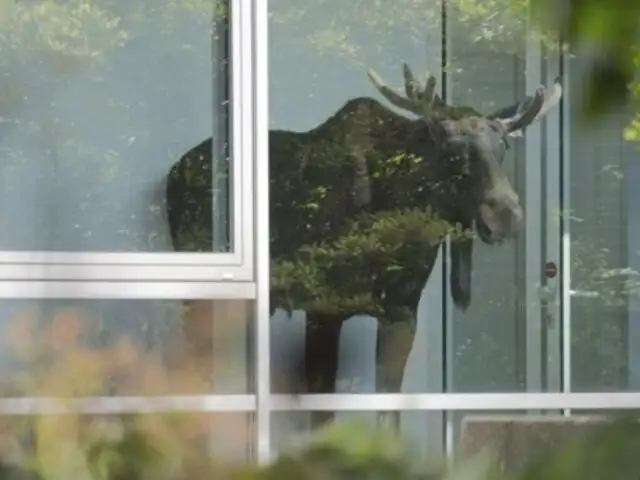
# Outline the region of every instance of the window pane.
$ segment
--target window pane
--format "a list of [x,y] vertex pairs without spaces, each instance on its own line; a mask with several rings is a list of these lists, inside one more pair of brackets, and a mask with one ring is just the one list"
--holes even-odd
[[[400,431],[402,438],[411,443],[418,453],[424,457],[437,458],[444,453],[444,431],[443,414],[439,412],[416,411],[388,412],[383,413],[366,411],[355,412],[322,412],[325,414],[334,417],[336,422],[355,421],[361,422],[373,428],[385,425],[384,420],[396,417],[400,418]],[[296,449],[310,439],[315,430],[312,427],[312,416],[318,413],[300,411],[290,412],[285,411],[272,413],[272,450],[277,453],[281,453]]]
[[[418,455],[434,464],[449,450],[456,460],[464,460],[490,447],[504,468],[512,470],[520,467],[541,453],[557,447],[567,440],[583,432],[579,427],[556,411],[529,412],[525,411],[459,411],[451,412],[429,411],[373,412],[328,412],[338,422],[358,420],[374,429],[385,424],[379,421],[396,416],[400,417],[399,430],[401,437]],[[312,437],[311,418],[313,412],[279,412],[272,415],[273,447],[276,452],[284,452],[297,449]]]
[[0,396],[51,396],[73,394],[81,396],[144,396],[213,393],[226,394],[245,394],[254,390],[251,378],[253,345],[251,341],[254,302],[241,300],[85,300],[4,300],[0,302],[2,342],[0,365],[2,371]]
[[[228,11],[225,0],[194,2],[104,0],[90,3],[74,0],[67,2],[17,2],[3,12],[3,47],[0,138],[3,159],[0,186],[0,250],[145,252],[150,251],[186,251],[225,252],[229,250],[229,199],[227,165],[230,157],[228,116],[229,112]],[[219,162],[212,171],[211,150]],[[214,236],[210,225],[215,217],[217,227]]]
[[[527,361],[533,361],[527,347],[525,266],[524,235],[519,235],[516,239],[499,246],[477,241],[473,244],[473,273],[471,282],[472,302],[468,309],[451,308],[448,325],[450,373],[449,390],[457,392],[498,392],[527,390]],[[502,17],[484,22],[469,20],[464,8],[451,8],[448,16],[449,26],[450,98],[453,103],[474,106],[490,113],[504,106],[515,104],[528,94],[525,73],[527,67],[526,32],[523,26],[524,17],[515,17],[506,22]],[[506,153],[501,167],[523,203],[526,198],[527,182],[525,168],[527,154],[523,140],[509,140],[511,147]],[[476,36],[481,27],[491,30],[500,28],[501,22],[504,29],[498,36],[483,39]],[[526,236],[540,237],[541,231],[527,232]],[[530,385],[530,390],[544,390],[543,385]],[[537,68],[532,64],[528,68]]]
[[[2,439],[2,453],[3,467],[27,468],[36,461],[43,479],[58,476],[65,478],[96,478],[86,473],[74,453],[83,455],[90,467],[97,467],[101,462],[103,468],[114,467],[116,462],[100,461],[100,452],[107,442],[129,441],[129,448],[111,450],[122,459],[142,464],[146,461],[164,469],[184,468],[182,476],[177,472],[179,478],[209,478],[213,472],[232,463],[252,461],[252,415],[240,413],[186,413],[181,415],[169,414],[114,415],[51,415],[16,417],[0,416],[0,435]],[[146,445],[154,446],[159,456],[143,456],[142,449],[134,449]],[[207,465],[207,460],[212,460],[216,465]],[[114,477],[119,475],[112,471]]]
[[[455,456],[460,459],[467,458],[482,451],[488,447],[492,449],[499,460],[502,468],[507,471],[514,472],[522,468],[529,462],[538,460],[541,455],[562,453],[562,448],[567,446],[568,442],[580,441],[593,435],[595,428],[602,426],[601,420],[606,419],[607,412],[595,413],[573,411],[568,417],[557,411],[528,412],[524,411],[499,412],[461,411],[451,414],[451,421],[455,434]],[[568,461],[564,464],[567,468],[564,478],[578,477],[570,471],[581,463]],[[549,478],[554,476],[545,477],[541,472],[542,478]],[[607,457],[600,457],[600,462]],[[594,416],[601,417],[594,420]]]
[[[374,392],[406,390],[420,391],[441,389],[441,355],[425,347],[429,337],[441,343],[430,331],[441,331],[442,286],[436,266],[420,305],[416,328],[415,312],[427,279],[426,270],[436,261],[437,249],[427,248],[419,240],[414,249],[392,253],[402,239],[393,237],[393,225],[383,226],[384,211],[409,224],[417,219],[408,209],[418,208],[416,193],[422,181],[404,176],[405,186],[372,184],[372,179],[393,166],[393,160],[372,155],[378,147],[370,144],[385,132],[376,122],[393,122],[393,111],[406,115],[386,102],[367,79],[367,69],[372,68],[396,86],[401,82],[403,59],[421,76],[428,70],[439,78],[441,71],[441,19],[437,1],[418,5],[386,2],[369,11],[371,18],[360,15],[367,2],[307,1],[269,1],[270,141],[271,203],[272,307],[277,309],[272,324],[274,392],[282,392],[290,389],[291,369],[306,365],[311,371],[308,378],[299,378],[315,392]],[[425,259],[418,271],[419,284],[398,286],[394,267],[407,268],[407,256]],[[391,289],[388,296],[403,297],[390,318],[382,318],[378,288]],[[381,329],[385,359],[376,373],[376,332]],[[365,235],[373,228],[383,228],[380,246]],[[364,221],[351,238],[349,232],[357,219]],[[413,197],[403,198],[399,188],[411,189]],[[293,307],[291,319],[280,307]],[[411,352],[406,376],[403,372],[405,362]],[[365,217],[370,208],[379,217]],[[381,182],[392,181],[389,171]],[[306,247],[314,250],[309,254],[302,253]]]
[[[312,393],[554,390],[539,367],[548,359],[543,342],[532,342],[530,331],[541,331],[541,320],[530,320],[530,298],[533,282],[540,280],[541,264],[530,259],[528,251],[542,251],[543,227],[527,223],[523,208],[529,188],[540,193],[542,178],[528,178],[526,165],[542,159],[528,152],[528,142],[543,143],[538,129],[527,138],[508,136],[523,132],[518,128],[539,121],[540,104],[529,101],[539,84],[527,78],[527,71],[537,71],[542,78],[540,55],[535,62],[527,46],[524,11],[500,11],[499,21],[449,7],[446,18],[446,48],[444,52],[441,2],[389,2],[361,13],[351,2],[270,2],[270,123],[272,306],[277,311],[272,322],[274,391],[283,392],[296,387]],[[403,83],[402,61],[406,61],[422,84]],[[395,93],[366,78],[369,67],[377,71]],[[433,88],[449,102],[434,96],[425,115],[423,99]],[[444,255],[440,246],[447,232],[454,241]],[[289,385],[291,368],[297,368],[300,385]],[[486,27],[495,29],[497,36],[481,36]],[[526,214],[542,216],[541,205]],[[425,71],[434,74],[426,87]]]
[[575,391],[604,391],[637,390],[640,386],[640,317],[637,276],[640,270],[639,241],[640,226],[635,206],[640,204],[637,185],[639,156],[637,143],[623,139],[623,131],[635,114],[633,105],[618,107],[595,125],[586,126],[577,115],[584,100],[584,80],[591,54],[583,50],[567,61],[571,81],[569,98],[571,110],[570,129],[564,139],[569,150],[570,214],[568,221],[571,234],[571,388]]

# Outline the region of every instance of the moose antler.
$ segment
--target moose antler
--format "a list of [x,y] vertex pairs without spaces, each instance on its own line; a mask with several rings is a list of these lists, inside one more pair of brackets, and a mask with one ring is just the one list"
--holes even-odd
[[560,77],[556,77],[553,87],[547,88],[541,87],[537,89],[533,97],[527,97],[516,106],[515,113],[509,117],[504,110],[493,117],[500,121],[505,127],[511,136],[522,136],[524,128],[540,120],[553,108],[558,104],[561,99],[563,91]]
[[385,84],[381,77],[372,69],[369,70],[368,77],[374,86],[389,102],[398,107],[420,116],[425,116],[434,113],[434,110],[441,106],[442,102],[438,95],[434,95],[435,92],[436,80],[433,75],[427,74],[426,84],[423,88],[421,83],[416,79],[407,63],[403,63],[404,82],[406,97],[402,96]]
[[[405,97],[391,89],[374,70],[370,69],[368,73],[369,78],[377,90],[392,104],[400,108],[426,118],[438,113],[445,104],[435,92],[436,78],[428,73],[426,84],[424,88],[414,76],[407,63],[403,63]],[[522,136],[524,128],[531,124],[540,120],[551,109],[557,105],[563,95],[561,81],[558,76],[551,88],[539,87],[534,95],[491,114],[487,118],[498,120],[503,126],[510,136]],[[481,115],[476,111],[474,115]]]

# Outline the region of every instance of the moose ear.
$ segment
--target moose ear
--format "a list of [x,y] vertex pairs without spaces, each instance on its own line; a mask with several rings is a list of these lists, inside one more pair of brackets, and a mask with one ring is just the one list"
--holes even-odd
[[467,310],[471,302],[471,279],[472,265],[473,239],[465,237],[453,240],[450,244],[450,259],[451,263],[450,282],[451,295],[455,305],[463,311]]

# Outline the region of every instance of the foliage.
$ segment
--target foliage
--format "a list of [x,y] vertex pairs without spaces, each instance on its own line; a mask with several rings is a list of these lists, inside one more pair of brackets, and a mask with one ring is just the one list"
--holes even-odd
[[15,324],[10,336],[12,347],[30,362],[40,359],[30,382],[23,378],[1,393],[13,396],[32,395],[59,399],[58,409],[42,413],[0,418],[0,478],[41,480],[74,478],[80,480],[195,480],[209,478],[244,480],[317,479],[406,480],[572,480],[611,477],[615,479],[637,478],[639,472],[640,424],[632,418],[606,423],[592,435],[576,438],[564,446],[530,458],[519,471],[501,471],[499,453],[489,444],[480,453],[451,461],[417,456],[413,445],[397,433],[383,428],[375,430],[360,422],[337,423],[315,432],[309,440],[290,450],[281,453],[270,463],[260,466],[226,458],[207,449],[207,440],[213,436],[245,450],[254,439],[235,421],[200,413],[150,411],[146,413],[98,415],[77,409],[83,397],[111,392],[143,398],[155,395],[194,392],[203,389],[202,378],[189,368],[202,359],[192,358],[172,370],[158,360],[157,354],[145,353],[127,338],[102,347],[92,345],[89,326],[92,322],[79,312],[62,310],[44,324],[31,323],[32,328],[25,328],[24,318]]
[[[101,180],[81,182],[94,200],[127,178],[127,167],[154,149],[163,135],[135,117],[135,112],[157,111],[148,99],[171,97],[171,86],[188,82],[189,76],[200,75],[209,68],[209,51],[204,55],[182,38],[185,21],[194,28],[211,23],[211,2],[204,0],[146,0],[128,5],[126,15],[120,2],[112,0],[30,1],[0,0],[0,14],[3,91],[0,100],[0,128],[15,122],[28,137],[27,145],[40,145],[47,153],[38,175],[48,175],[50,165],[68,166],[76,177]],[[273,265],[273,283],[278,304],[373,313],[380,312],[380,299],[370,296],[373,275],[390,280],[400,273],[396,268],[399,258],[423,258],[430,241],[429,222],[419,225],[422,214],[408,211],[368,220],[377,230],[368,231],[364,223],[354,224],[344,237],[308,246],[292,259]],[[271,32],[284,32],[293,55],[299,46],[304,55],[347,59],[344,66],[362,71],[372,66],[372,55],[388,51],[389,65],[395,68],[412,44],[420,51],[441,40],[424,32],[440,32],[441,0],[322,0],[310,2],[269,0]],[[529,0],[448,0],[453,55],[449,57],[455,80],[474,76],[454,54],[478,46],[484,51],[522,55]],[[608,259],[601,246],[577,239],[572,257],[574,288],[598,292],[601,303],[616,306],[638,291],[634,273],[625,277]],[[69,83],[76,73],[99,87],[101,92],[82,115],[118,124],[105,146],[75,134],[74,125],[61,121],[47,105],[56,103],[59,94],[55,87]],[[169,59],[188,59],[184,64],[190,68],[176,69],[165,79],[165,69],[159,69],[158,82],[143,86],[148,96],[131,101],[110,74],[111,61],[140,46],[151,69]],[[601,37],[608,40],[616,15],[629,15],[602,2],[577,2],[573,2],[576,38],[602,30]],[[17,189],[21,163],[27,163],[31,153],[20,146],[6,150],[1,175],[7,189]],[[540,21],[536,34],[546,39],[545,47],[552,47],[560,32],[554,22]],[[141,250],[158,248],[161,232],[151,231],[137,235],[133,244]],[[22,64],[51,66],[39,76],[18,68]],[[532,4],[557,12],[566,2],[545,2],[532,0]],[[189,106],[170,112],[176,123],[196,110]],[[398,249],[403,236],[396,227],[418,240],[405,250]],[[164,223],[162,205],[149,205],[153,217]],[[407,43],[399,53],[392,39],[400,34]],[[181,152],[176,150],[161,153],[175,161]],[[516,302],[510,290],[499,302]],[[43,97],[30,94],[29,85],[34,84]],[[632,139],[640,119],[627,132],[627,138]],[[225,1],[215,2],[218,13],[224,13]],[[53,177],[48,179],[51,186],[68,180]],[[600,91],[617,94],[625,89],[608,88]],[[591,15],[593,22],[579,20],[582,13]],[[110,224],[110,213],[104,213],[101,223]],[[598,19],[612,21],[605,30]],[[170,39],[160,47],[152,48],[161,39]],[[108,191],[110,202],[121,200]],[[486,300],[487,308],[500,308]],[[207,66],[196,72],[194,64]],[[113,230],[122,228],[117,218]],[[483,85],[473,85],[475,92]],[[83,230],[78,235],[92,234]]]
[[[561,39],[565,50],[573,53],[585,45],[594,46],[598,53],[592,60],[587,77],[587,96],[582,106],[586,119],[598,118],[606,111],[621,105],[630,98],[629,87],[636,75],[637,63],[638,16],[640,16],[640,2],[616,0],[612,3],[595,0],[448,0],[449,18],[454,18],[455,30],[462,29],[467,40],[484,43],[489,48],[508,52],[521,43],[524,32],[543,41],[546,48],[557,49]],[[441,19],[441,2],[434,0],[367,1],[360,0],[347,3],[329,0],[309,5],[290,5],[286,0],[273,0],[271,9],[279,13],[274,21],[294,32],[306,17],[326,16],[326,12],[341,12],[313,33],[299,31],[300,40],[314,45],[322,52],[347,56],[361,67],[367,53],[357,41],[359,28],[380,32],[389,32],[398,29],[406,31],[406,38],[417,44],[423,44],[425,30],[429,28],[437,29]]]
[[[630,87],[630,99],[635,112],[634,117],[624,132],[625,139],[629,141],[640,141],[640,82],[636,81],[632,81]],[[636,72],[640,66],[640,48],[637,46],[633,46],[629,59],[633,62],[633,66]]]
[[[566,52],[575,53],[586,45],[595,48],[597,53],[592,59],[587,76],[587,89],[586,100],[581,106],[587,120],[599,118],[606,112],[621,105],[630,98],[629,85],[633,83],[637,70],[638,17],[640,13],[640,2],[585,0],[447,0],[448,17],[453,21],[452,32],[463,31],[467,43],[480,43],[490,50],[519,52],[524,32],[543,41],[546,48],[552,50],[562,47]],[[285,29],[300,42],[314,45],[320,54],[345,56],[358,68],[367,67],[367,48],[359,39],[363,30],[381,33],[379,48],[385,48],[386,39],[396,30],[405,31],[405,39],[420,46],[424,45],[425,31],[429,29],[438,30],[441,23],[441,2],[436,0],[386,0],[344,2],[328,0],[302,5],[282,0],[271,0],[272,22],[277,22],[279,29]],[[307,18],[324,18],[332,11],[330,19],[309,33]],[[464,65],[448,65],[455,70],[464,69]]]
[[609,109],[622,105],[630,98],[629,85],[636,77],[637,65],[636,61],[639,32],[638,18],[640,14],[640,2],[616,0],[605,2],[597,0],[530,0],[535,19],[541,24],[554,31],[574,50],[585,45],[595,50],[587,76],[586,100],[581,107],[588,120],[598,118]]
[[434,254],[434,247],[448,234],[454,239],[471,234],[439,219],[430,210],[413,209],[400,211],[387,211],[373,215],[360,217],[353,222],[344,234],[334,240],[303,246],[291,260],[275,261],[272,270],[272,304],[297,309],[327,313],[380,315],[384,312],[383,299],[373,294],[383,286],[393,285],[398,280],[419,272],[424,265],[414,259],[430,259]]
[[142,414],[96,414],[94,409],[82,404],[84,398],[115,395],[143,400],[152,396],[201,394],[216,386],[210,359],[180,343],[180,336],[174,336],[174,343],[146,349],[127,335],[105,342],[104,336],[96,335],[97,322],[80,310],[62,309],[44,318],[25,315],[18,316],[8,332],[11,350],[17,361],[10,373],[4,373],[0,396],[18,398],[27,396],[51,400],[50,409],[36,415],[26,412],[13,416],[9,415],[0,418],[0,464],[15,470],[16,464],[43,479],[75,478],[79,479],[198,478],[203,476],[197,469],[206,468],[216,472],[215,462],[207,456],[205,447],[212,430],[217,430],[224,435],[227,443],[246,444],[247,439],[237,415],[228,417],[202,412],[189,413],[179,409],[171,413],[156,408]]
[[[60,76],[46,78],[47,85],[66,82],[72,72],[94,73],[107,57],[145,38],[151,41],[159,34],[175,40],[172,49],[149,52],[149,63],[162,61],[164,56],[185,56],[192,50],[180,41],[176,18],[189,12],[202,23],[210,20],[210,2],[199,0],[136,2],[131,20],[123,22],[114,1],[0,1],[0,45],[5,61],[51,63]],[[306,247],[293,259],[273,265],[273,286],[281,304],[310,308],[330,308],[379,314],[381,300],[360,292],[372,292],[370,283],[377,277],[389,281],[400,273],[395,267],[402,258],[422,258],[433,241],[452,227],[440,225],[425,212],[407,211],[379,216],[354,223],[343,237]],[[370,67],[359,28],[380,33],[378,50],[389,48],[387,31],[399,30],[416,45],[423,46],[426,27],[439,21],[440,0],[319,1],[307,7],[292,1],[284,8],[278,8],[279,0],[270,0],[274,10],[272,20],[292,32],[291,43],[312,44],[320,55],[340,55],[353,61],[352,68]],[[40,394],[60,394],[70,387],[76,395],[141,389],[155,392],[170,391],[188,383],[197,391],[203,380],[195,367],[193,374],[169,374],[154,363],[157,359],[140,357],[125,339],[118,346],[98,351],[94,349],[58,350],[57,354],[37,352],[26,360],[33,374],[11,387]],[[613,3],[596,0],[570,2],[573,14],[569,28],[556,29],[574,41],[585,38],[604,47],[592,70],[588,112],[602,113],[609,103],[622,101],[628,91],[626,87],[638,66],[637,50],[631,50],[637,2]],[[96,100],[96,118],[109,109],[123,111],[122,132],[133,131],[134,135],[116,141],[115,149],[105,149],[64,136],[65,126],[43,117],[25,119],[17,114],[24,102],[55,102],[54,92],[45,101],[24,96],[23,78],[16,79],[10,67],[0,102],[2,122],[20,120],[25,131],[33,130],[38,143],[43,139],[47,149],[58,153],[57,162],[78,158],[77,170],[103,175],[95,190],[118,177],[114,173],[131,158],[129,141],[154,143],[154,134],[137,128],[127,115],[132,107],[108,90],[109,82],[95,74],[95,82],[105,84],[105,97]],[[450,0],[449,5],[456,11],[457,30],[492,50],[511,51],[520,44],[528,2],[517,0]],[[620,281],[599,246],[581,243],[573,257],[577,289],[596,290],[606,303],[618,304],[639,290],[633,274]],[[90,454],[97,460],[100,479],[127,469],[108,459],[135,452],[116,443],[101,444]],[[35,428],[54,429],[45,440],[56,447],[43,463],[63,458],[73,465],[81,461],[63,453],[76,447],[59,442],[58,423],[40,418]],[[566,20],[561,10],[569,1],[532,1],[554,13],[553,20]],[[7,152],[2,176],[6,179],[13,160],[22,157],[22,152]],[[640,120],[637,116],[625,134],[629,140],[639,139]],[[98,374],[120,378],[117,388],[93,380]],[[325,18],[328,11],[332,16],[310,31],[303,18]],[[550,35],[549,46],[558,34],[541,29],[540,35]],[[640,87],[633,83],[631,92],[638,101]],[[159,98],[167,94],[162,88],[151,85]],[[113,368],[112,361],[125,370],[106,375]],[[415,241],[400,249],[404,236]],[[555,25],[547,16],[539,27]],[[130,437],[121,437],[122,444],[132,441]],[[49,470],[56,473],[61,466],[54,465]],[[143,238],[140,243],[147,245],[152,239]],[[61,331],[74,332],[69,325]]]

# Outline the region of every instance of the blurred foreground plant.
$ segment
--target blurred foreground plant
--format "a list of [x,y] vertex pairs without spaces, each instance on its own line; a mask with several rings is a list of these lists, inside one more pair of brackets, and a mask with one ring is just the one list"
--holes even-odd
[[545,30],[553,32],[569,45],[570,50],[586,46],[593,52],[586,77],[586,96],[580,108],[586,120],[599,119],[607,112],[626,103],[630,99],[631,93],[630,84],[637,82],[637,50],[640,31],[640,0],[610,0],[606,2],[599,0],[531,0],[531,6],[538,24]]
[[[239,422],[229,417],[190,412],[149,412],[134,414],[99,414],[89,411],[55,409],[45,413],[0,416],[0,479],[149,480],[196,480],[208,478],[236,480],[402,479],[481,480],[524,480],[633,479],[640,478],[640,423],[633,418],[606,423],[593,434],[571,441],[564,447],[530,459],[522,471],[501,471],[502,459],[490,447],[476,456],[455,461],[419,458],[410,444],[391,431],[373,429],[359,422],[346,422],[332,425],[318,432],[307,442],[294,450],[283,453],[268,465],[260,466],[230,460],[228,455],[212,446],[212,437],[223,440],[223,446],[235,444],[248,453],[254,434],[244,418]],[[77,311],[62,310],[55,313],[48,329],[22,315],[11,336],[16,351],[20,352],[27,368],[8,392],[11,396],[32,395],[56,397],[64,402],[88,396],[113,394],[147,396],[206,392],[211,386],[195,358],[175,363],[162,361],[161,356],[142,352],[132,340],[120,340],[111,346],[92,346],[85,317]]]
[[[203,478],[218,470],[208,450],[213,431],[227,442],[246,446],[250,438],[243,415],[224,415],[183,411],[165,412],[149,403],[150,410],[137,414],[104,414],[82,400],[91,397],[120,396],[146,398],[157,396],[203,394],[212,391],[215,381],[211,356],[189,349],[176,335],[172,344],[146,347],[129,336],[114,336],[94,331],[101,324],[81,310],[64,308],[43,316],[30,311],[19,314],[7,334],[15,367],[1,378],[0,395],[5,398],[38,397],[49,400],[43,413],[33,414],[5,415],[0,417],[0,478],[84,479]],[[236,334],[217,328],[217,335]],[[178,313],[188,313],[188,307]]]

